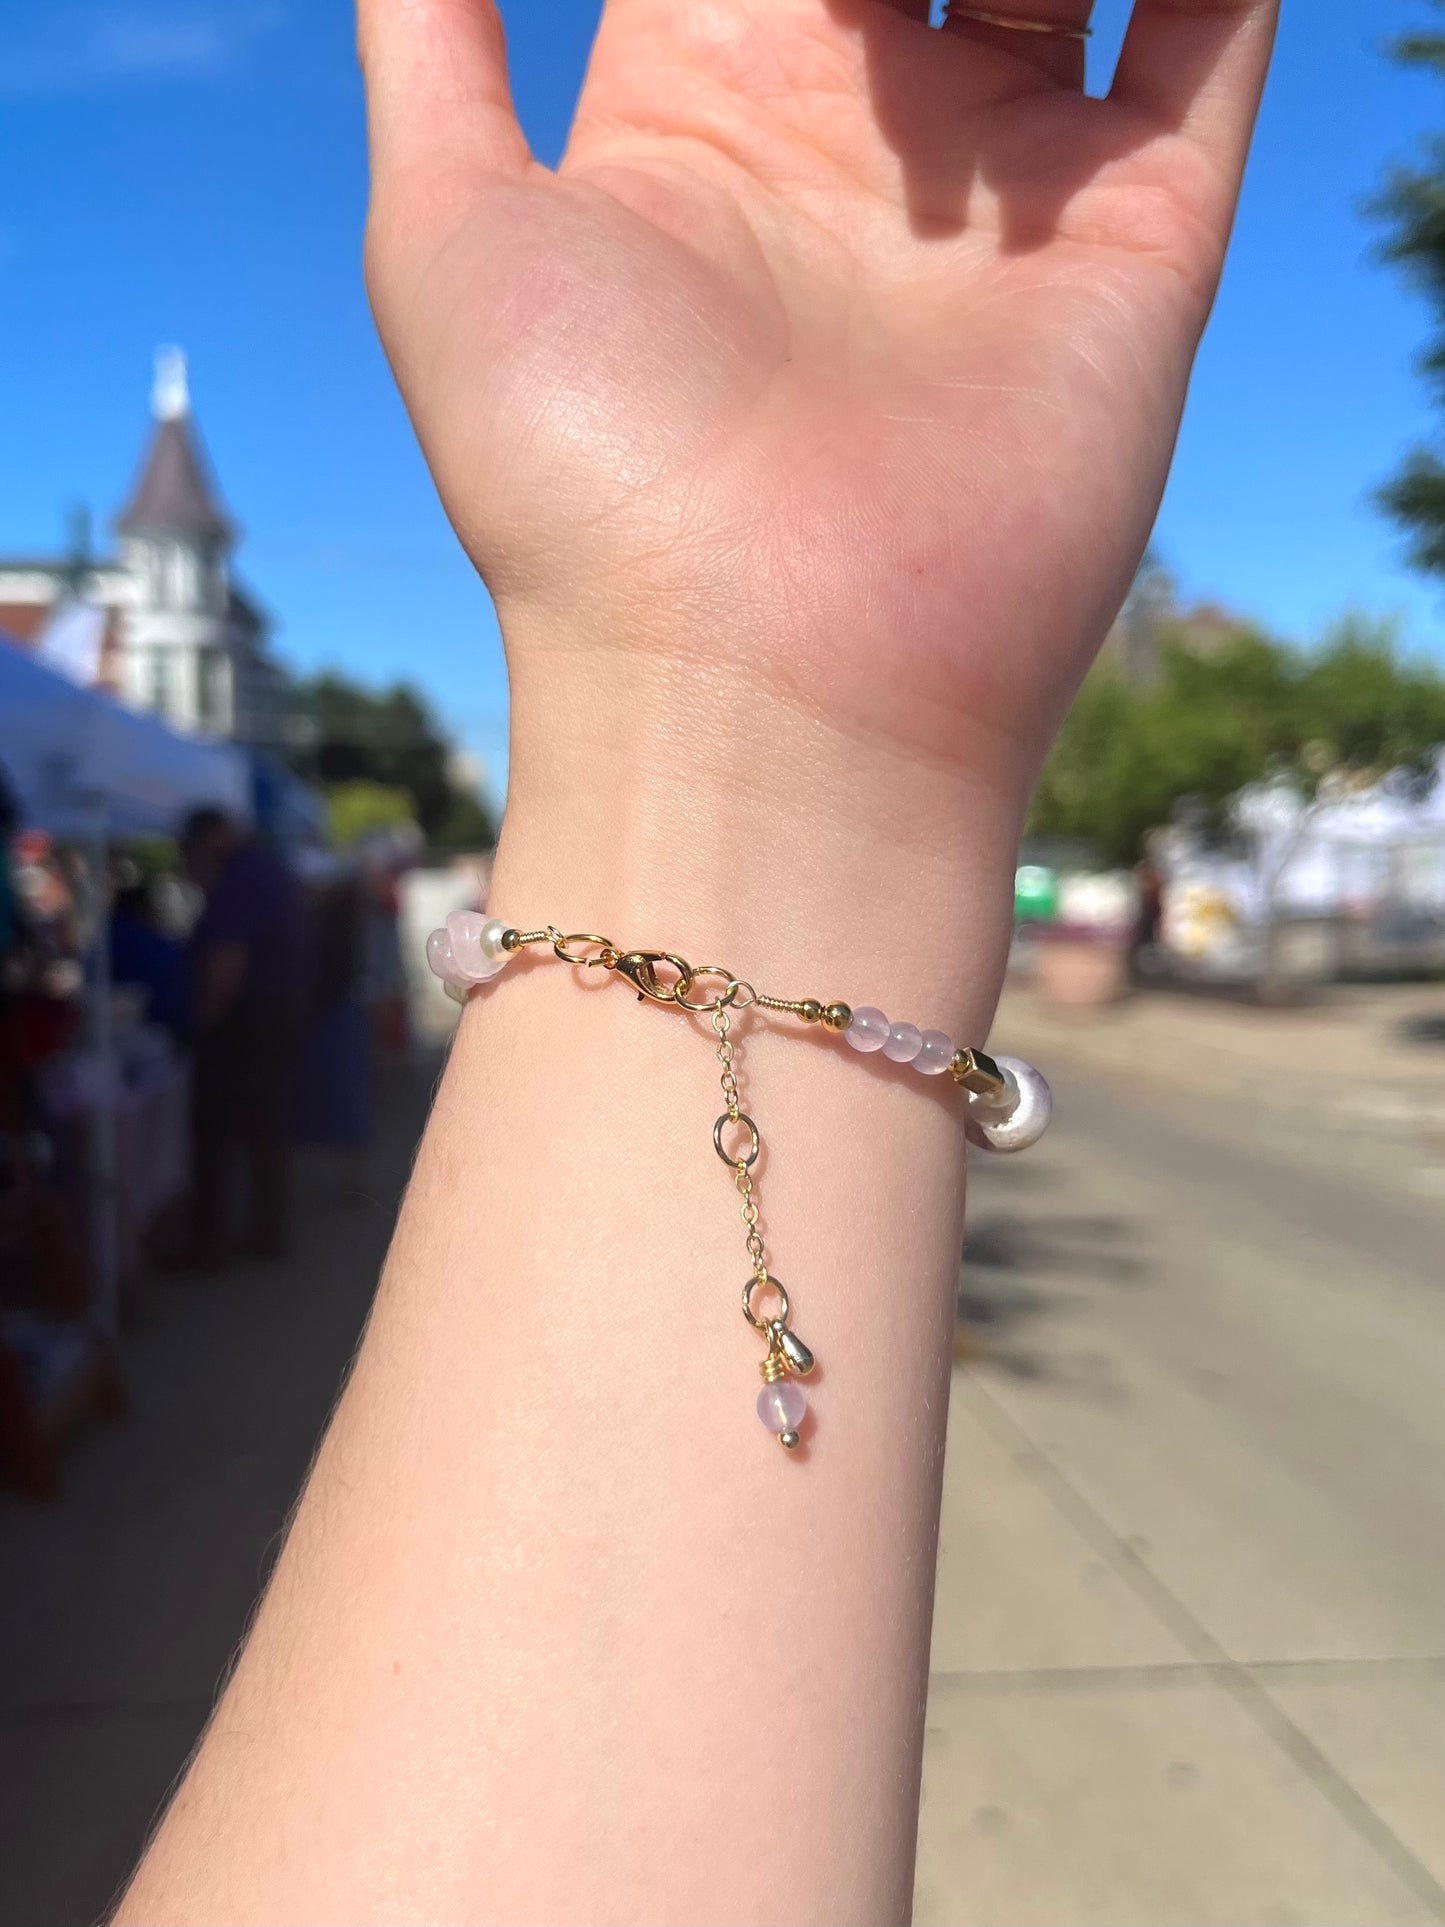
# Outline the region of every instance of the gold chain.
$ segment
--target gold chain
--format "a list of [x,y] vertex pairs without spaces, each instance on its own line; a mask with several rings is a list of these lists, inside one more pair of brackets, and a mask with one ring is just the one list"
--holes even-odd
[[[746,1248],[752,1269],[741,1296],[744,1318],[765,1342],[759,1414],[790,1451],[800,1444],[798,1426],[808,1403],[800,1387],[787,1382],[813,1371],[814,1355],[791,1328],[789,1293],[768,1268],[752,1171],[763,1149],[758,1127],[741,1105],[730,1013],[757,1007],[793,1016],[834,1033],[845,1033],[853,1019],[852,1009],[841,1000],[789,999],[762,994],[719,964],[694,966],[675,953],[656,950],[624,950],[597,933],[565,933],[551,925],[535,931],[505,930],[500,945],[510,953],[532,945],[548,944],[557,959],[579,970],[603,969],[628,981],[640,1000],[670,1006],[694,1017],[708,1015],[716,1036],[725,1111],[713,1127],[716,1154],[730,1170],[740,1201]],[[981,1051],[958,1049],[949,1065],[954,1082],[972,1094],[999,1093],[1006,1087],[999,1067]],[[713,994],[694,995],[700,984],[722,984]]]
[[[759,1208],[755,1197],[751,1168],[761,1150],[761,1140],[756,1126],[741,1110],[735,1064],[735,1048],[730,1035],[730,1019],[725,1006],[713,1010],[711,1021],[719,1040],[716,1054],[722,1067],[720,1083],[727,1109],[714,1134],[716,1145],[733,1172],[735,1184],[742,1201],[741,1214],[746,1231],[746,1248],[753,1265],[755,1281],[761,1286],[769,1282],[763,1241],[759,1225]],[[735,1158],[728,1158],[722,1148],[723,1124],[738,1124],[741,1120],[749,1124],[749,1150]]]

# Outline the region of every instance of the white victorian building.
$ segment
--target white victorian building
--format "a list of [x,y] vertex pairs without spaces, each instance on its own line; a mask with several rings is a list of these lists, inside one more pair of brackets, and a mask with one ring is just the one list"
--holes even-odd
[[159,355],[153,401],[155,428],[131,497],[116,520],[117,554],[101,561],[80,550],[68,557],[0,558],[0,635],[58,662],[76,679],[106,687],[130,707],[156,714],[178,729],[219,736],[258,746],[280,747],[284,726],[286,678],[268,652],[269,618],[235,580],[231,559],[239,532],[220,501],[191,413],[185,359],[174,349]]

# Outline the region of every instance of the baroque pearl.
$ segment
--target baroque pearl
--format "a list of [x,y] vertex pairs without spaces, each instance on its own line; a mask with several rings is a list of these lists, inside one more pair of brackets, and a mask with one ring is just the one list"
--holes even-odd
[[454,975],[454,965],[449,934],[445,929],[438,929],[431,932],[426,941],[426,961],[433,974],[444,981]]
[[854,1010],[850,1024],[844,1034],[848,1043],[859,1052],[872,1053],[884,1048],[891,1037],[891,1020],[881,1011],[871,1006]]
[[904,1022],[892,1024],[888,1038],[883,1046],[884,1054],[892,1061],[904,1064],[911,1063],[918,1057],[923,1041],[923,1035],[916,1025]]
[[913,1061],[915,1069],[924,1075],[938,1075],[948,1070],[951,1064],[955,1047],[951,1038],[946,1033],[931,1030],[923,1033],[920,1048]]
[[807,1410],[807,1397],[803,1388],[792,1379],[785,1378],[771,1384],[765,1384],[759,1393],[756,1407],[759,1418],[766,1428],[777,1434],[798,1430]]
[[1052,1093],[1042,1074],[1022,1059],[1000,1056],[996,1059],[1008,1082],[1012,1104],[985,1107],[976,1100],[971,1101],[965,1127],[968,1140],[979,1148],[998,1153],[1012,1153],[1028,1149],[1041,1138],[1051,1121]]
[[480,983],[488,981],[500,972],[503,965],[487,955],[482,946],[482,937],[487,921],[479,912],[460,911],[449,914],[446,920],[446,929],[450,942],[455,975],[466,983]]

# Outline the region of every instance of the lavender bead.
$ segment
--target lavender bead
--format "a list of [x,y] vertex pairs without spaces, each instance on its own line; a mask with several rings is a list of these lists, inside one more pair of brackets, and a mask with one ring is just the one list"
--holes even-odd
[[455,970],[449,934],[445,929],[437,929],[429,934],[426,944],[426,961],[433,974],[444,981],[454,976]]
[[923,1041],[923,1034],[914,1024],[904,1022],[893,1024],[888,1038],[883,1046],[884,1054],[892,1061],[904,1064],[911,1063],[918,1057]]
[[807,1398],[804,1389],[793,1380],[785,1378],[774,1383],[764,1385],[758,1396],[756,1409],[761,1422],[771,1431],[777,1434],[798,1430],[807,1411]]
[[937,1075],[949,1070],[955,1048],[952,1040],[946,1033],[931,1030],[923,1033],[920,1049],[913,1062],[916,1070],[925,1075]]
[[870,1053],[885,1048],[891,1034],[890,1020],[882,1011],[872,1007],[853,1010],[851,1021],[844,1035],[851,1046],[862,1053]]
[[466,983],[483,983],[496,976],[504,966],[485,953],[482,940],[488,922],[479,912],[461,911],[449,914],[446,920],[446,929],[450,942],[455,976]]

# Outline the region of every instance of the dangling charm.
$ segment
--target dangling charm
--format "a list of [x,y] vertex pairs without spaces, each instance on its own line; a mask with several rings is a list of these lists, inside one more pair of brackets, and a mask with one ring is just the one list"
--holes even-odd
[[764,1383],[757,1401],[757,1410],[761,1422],[778,1437],[785,1449],[794,1450],[800,1442],[799,1430],[807,1411],[808,1402],[804,1388],[790,1376],[790,1362],[784,1350],[782,1340],[785,1328],[777,1323],[769,1328],[769,1350],[760,1367]]
[[[809,1407],[806,1392],[795,1379],[814,1371],[814,1354],[788,1326],[789,1302],[785,1288],[763,1268],[744,1285],[743,1310],[748,1323],[767,1339],[767,1351],[759,1369],[764,1383],[755,1406],[761,1423],[778,1437],[785,1449],[792,1450],[800,1444],[800,1428]],[[761,1317],[753,1308],[754,1293],[769,1292],[777,1299],[777,1309],[770,1318]]]

